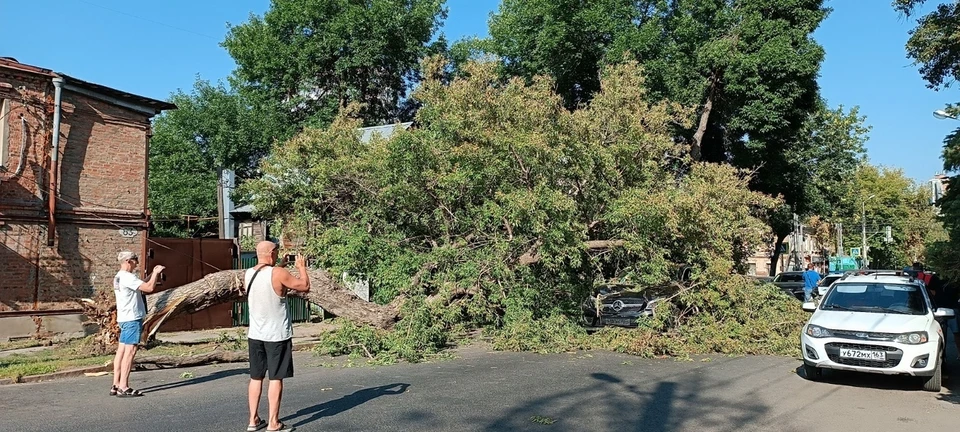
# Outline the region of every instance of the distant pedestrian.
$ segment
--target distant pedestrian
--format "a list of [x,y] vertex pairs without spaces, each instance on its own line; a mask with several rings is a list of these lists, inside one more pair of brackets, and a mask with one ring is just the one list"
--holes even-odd
[[[279,414],[283,388],[283,379],[292,377],[294,372],[292,353],[292,325],[287,306],[286,297],[288,289],[304,293],[309,292],[310,284],[304,257],[298,254],[294,263],[300,278],[295,277],[285,269],[271,267],[277,262],[278,248],[272,241],[261,241],[256,247],[258,264],[244,273],[249,309],[248,342],[251,380],[248,387],[249,419],[247,431],[254,432],[266,426],[268,431],[291,431],[295,429],[279,421]],[[258,415],[263,380],[269,371],[268,404],[269,416],[266,422]]]
[[822,276],[814,269],[814,264],[811,263],[807,265],[807,270],[803,272],[804,290],[804,301],[808,302],[812,301],[812,293],[816,288]]
[[156,292],[156,283],[161,273],[165,268],[161,266],[155,266],[147,282],[142,281],[134,272],[139,265],[138,256],[132,252],[123,251],[118,254],[120,268],[113,281],[117,307],[117,319],[120,329],[118,348],[114,361],[114,379],[110,394],[120,397],[136,397],[143,396],[142,392],[129,387],[129,376],[132,370],[134,357],[137,351],[143,327],[143,319],[146,314],[146,308],[144,294]]

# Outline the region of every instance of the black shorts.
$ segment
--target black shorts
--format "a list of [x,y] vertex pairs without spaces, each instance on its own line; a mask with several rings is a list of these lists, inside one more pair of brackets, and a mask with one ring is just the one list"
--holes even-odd
[[267,342],[248,338],[250,369],[250,374],[251,378],[256,380],[263,379],[269,370],[269,380],[280,380],[293,377],[294,373],[292,353],[293,352],[292,339],[278,342]]

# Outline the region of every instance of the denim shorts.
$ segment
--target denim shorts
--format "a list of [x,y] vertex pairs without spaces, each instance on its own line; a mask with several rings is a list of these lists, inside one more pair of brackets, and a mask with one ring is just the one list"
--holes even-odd
[[129,345],[135,345],[139,344],[142,330],[142,320],[137,320],[133,321],[121,322],[119,323],[120,330],[119,343]]

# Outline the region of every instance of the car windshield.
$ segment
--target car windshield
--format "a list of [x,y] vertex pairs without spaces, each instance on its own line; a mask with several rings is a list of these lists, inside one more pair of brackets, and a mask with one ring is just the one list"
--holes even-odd
[[824,278],[819,282],[819,286],[828,286],[840,278],[840,276],[828,276]]
[[802,274],[796,273],[792,273],[786,274],[782,273],[776,276],[775,282],[803,282],[803,278]]
[[919,286],[905,284],[883,283],[839,282],[833,286],[819,307],[823,310],[829,310],[922,315],[927,313],[927,305]]

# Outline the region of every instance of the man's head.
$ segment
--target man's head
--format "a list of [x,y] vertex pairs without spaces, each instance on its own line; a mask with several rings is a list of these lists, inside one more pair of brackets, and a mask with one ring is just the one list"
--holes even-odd
[[276,262],[279,248],[276,244],[270,241],[262,241],[257,244],[256,248],[257,258],[259,263],[264,263],[272,266]]
[[808,263],[807,266],[807,270],[813,270],[814,268],[814,264],[812,263]]
[[118,253],[118,261],[120,264],[122,270],[130,271],[134,269],[138,266],[139,262],[138,256],[134,253],[129,251],[122,251]]
[[918,262],[914,262],[912,266],[912,268],[914,271],[918,271],[920,272],[924,271],[924,267],[922,263]]

